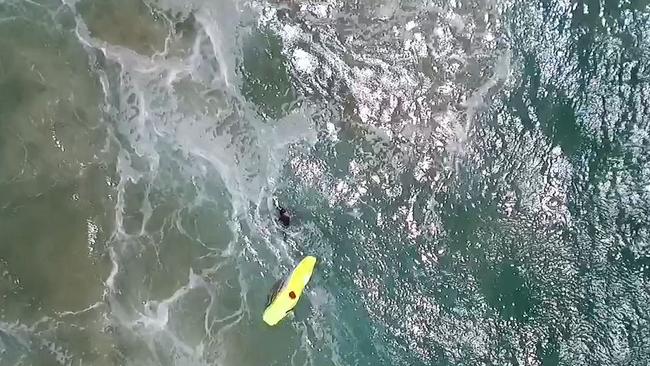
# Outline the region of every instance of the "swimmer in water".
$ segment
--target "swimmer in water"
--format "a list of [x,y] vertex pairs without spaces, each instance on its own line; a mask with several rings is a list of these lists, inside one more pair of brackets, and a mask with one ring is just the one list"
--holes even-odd
[[278,219],[285,227],[289,226],[291,221],[291,217],[287,210],[279,206],[278,207],[278,215],[279,215]]
[[278,204],[277,199],[274,198],[273,200],[275,207],[278,212],[278,220],[284,227],[288,227],[290,225],[291,221],[291,216],[287,210]]
[[288,238],[288,228],[290,225],[292,220],[292,216],[288,210],[278,204],[277,200],[274,196],[273,201],[274,205],[277,211],[277,215],[278,215],[277,219],[284,228],[280,230],[283,236],[283,240],[286,242]]

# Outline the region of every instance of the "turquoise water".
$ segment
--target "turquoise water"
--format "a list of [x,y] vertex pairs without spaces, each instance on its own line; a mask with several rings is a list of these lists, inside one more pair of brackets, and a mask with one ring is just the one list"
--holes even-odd
[[[650,7],[643,1],[350,1],[0,0],[0,365],[650,365],[650,134]],[[293,316],[272,329],[260,321],[269,288],[307,253],[319,257],[317,271]],[[275,220],[274,198],[292,211],[295,220],[286,231]]]

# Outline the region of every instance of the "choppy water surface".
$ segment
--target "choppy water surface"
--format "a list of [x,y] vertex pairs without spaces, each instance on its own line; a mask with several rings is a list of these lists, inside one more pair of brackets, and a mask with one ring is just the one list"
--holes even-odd
[[[0,6],[0,365],[645,365],[650,364],[650,133],[650,10],[644,1],[348,1],[4,0]],[[319,268],[293,318],[272,329],[260,320],[269,287],[308,252],[320,258]],[[295,213],[294,224],[284,232],[274,219],[273,196]]]

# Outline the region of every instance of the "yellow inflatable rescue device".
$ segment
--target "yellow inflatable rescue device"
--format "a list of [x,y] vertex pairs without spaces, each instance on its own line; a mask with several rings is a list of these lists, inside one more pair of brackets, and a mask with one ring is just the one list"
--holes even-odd
[[300,262],[286,279],[278,281],[274,286],[267,302],[267,306],[264,312],[263,317],[264,322],[271,326],[278,324],[296,305],[305,287],[311,278],[316,262],[316,258],[312,256],[307,256]]

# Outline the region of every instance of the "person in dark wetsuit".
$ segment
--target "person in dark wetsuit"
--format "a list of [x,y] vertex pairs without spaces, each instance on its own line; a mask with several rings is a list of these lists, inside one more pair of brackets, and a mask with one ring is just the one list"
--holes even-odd
[[273,203],[277,212],[277,219],[282,226],[285,228],[281,230],[283,237],[284,241],[287,241],[288,235],[287,228],[291,225],[292,221],[292,216],[288,210],[281,206],[279,204],[275,196],[273,199]]
[[284,207],[280,206],[276,198],[274,196],[273,198],[273,203],[277,211],[278,215],[278,220],[284,227],[288,227],[290,225],[291,221],[291,216],[288,210],[287,211]]
[[278,220],[286,227],[290,226],[291,218],[291,217],[289,213],[285,208],[279,206],[277,207],[279,218],[278,216]]

